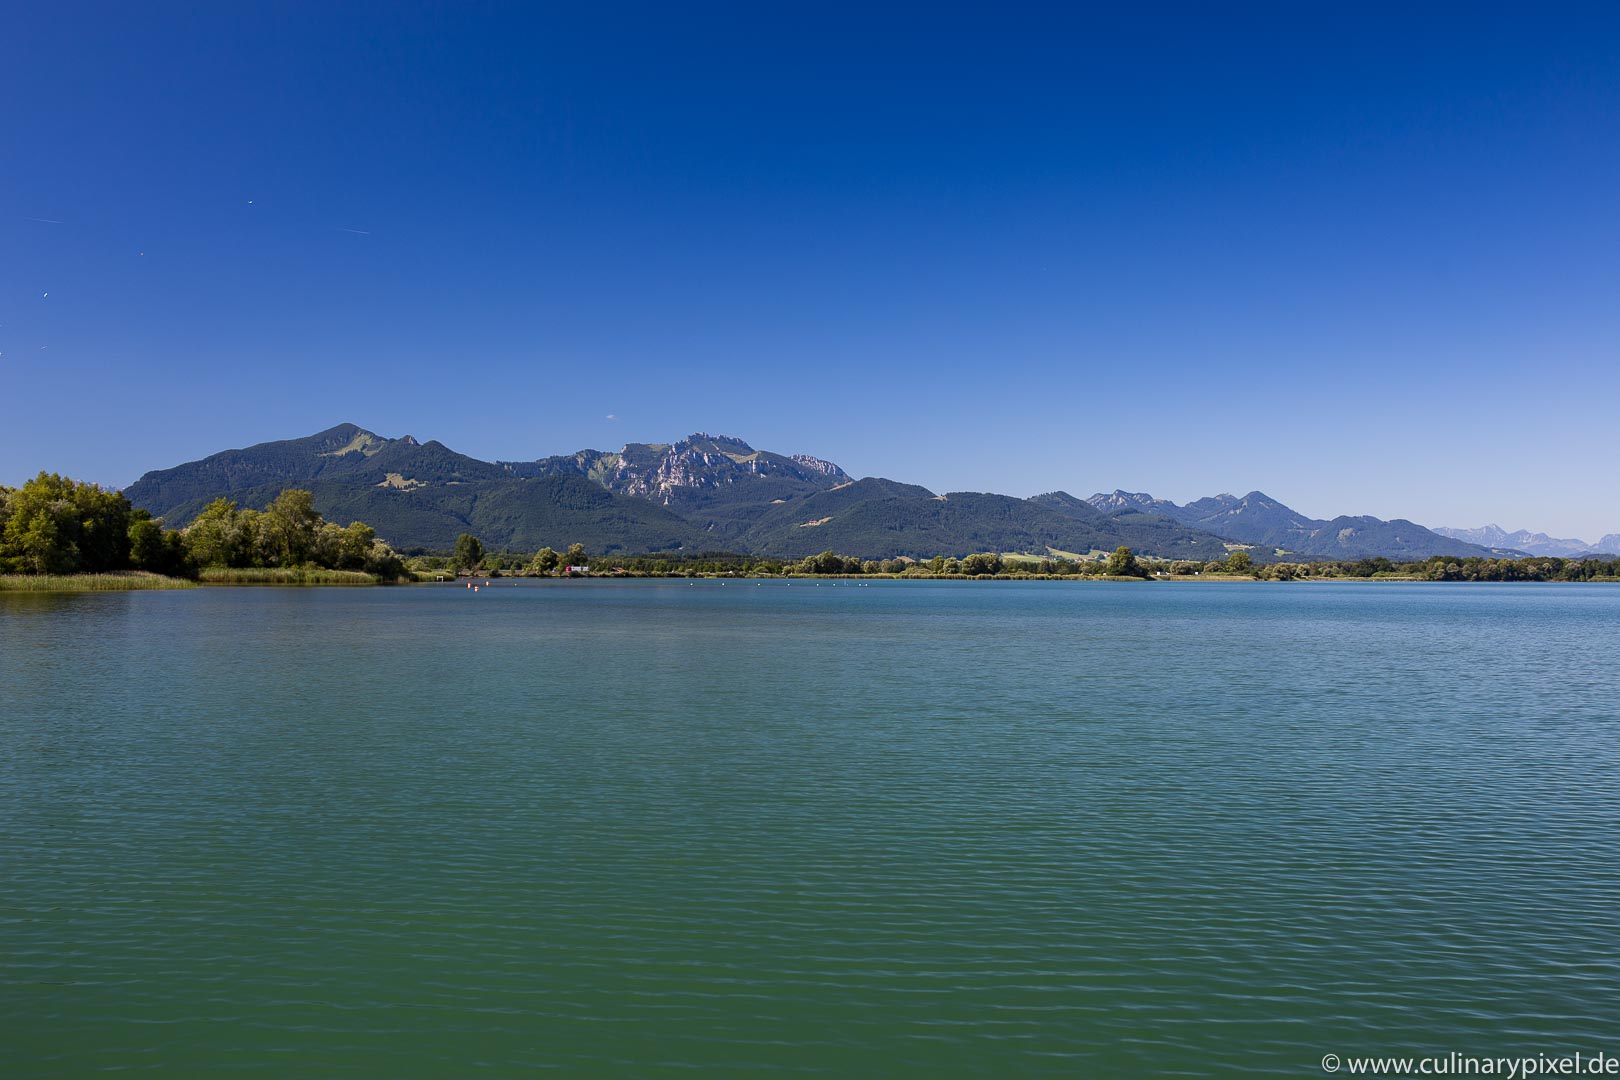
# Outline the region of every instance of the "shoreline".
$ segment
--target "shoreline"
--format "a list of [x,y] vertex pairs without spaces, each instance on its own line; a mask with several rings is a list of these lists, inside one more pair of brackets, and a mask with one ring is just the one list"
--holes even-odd
[[1052,575],[756,574],[711,573],[671,574],[628,573],[552,577],[506,574],[484,578],[456,578],[448,580],[386,580],[359,572],[258,570],[207,574],[198,580],[170,577],[142,571],[72,575],[0,575],[0,593],[52,594],[206,589],[230,587],[259,588],[348,588],[414,586],[464,587],[468,584],[493,587],[500,582],[535,581],[563,583],[572,581],[701,580],[840,582],[967,582],[1006,583],[1029,581],[1084,583],[1199,583],[1287,585],[1349,583],[1366,584],[1539,585],[1618,584],[1620,578],[1599,578],[1582,581],[1443,581],[1408,575],[1372,577],[1336,576],[1302,576],[1285,580],[1259,578],[1246,575],[1193,575],[1142,578],[1104,575]]

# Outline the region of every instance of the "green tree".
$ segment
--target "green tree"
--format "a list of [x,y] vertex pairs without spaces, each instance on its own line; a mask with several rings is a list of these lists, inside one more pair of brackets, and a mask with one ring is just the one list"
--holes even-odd
[[286,489],[265,510],[262,521],[263,535],[268,561],[279,566],[298,566],[313,561],[316,537],[322,518],[313,506],[313,496],[310,491],[301,489]]
[[376,539],[376,530],[371,526],[359,521],[355,521],[341,531],[338,548],[338,568],[355,569],[362,567],[371,556]]
[[1111,576],[1146,576],[1145,572],[1140,565],[1131,549],[1126,546],[1119,546],[1109,557],[1107,561],[1107,573]]
[[1002,568],[1002,560],[999,555],[991,553],[977,553],[966,556],[961,563],[961,572],[968,575],[997,574]]
[[310,561],[323,568],[350,570],[362,570],[372,553],[373,545],[377,543],[375,529],[366,523],[356,521],[344,528],[333,523],[323,521],[316,530]]
[[861,561],[852,557],[846,558],[829,550],[805,559],[801,564],[799,572],[822,575],[859,574],[861,570]]
[[243,567],[252,565],[252,539],[244,535],[240,513],[235,503],[225,498],[217,498],[210,504],[181,532],[191,561],[200,567]]
[[129,527],[130,557],[131,564],[138,569],[151,569],[153,565],[162,561],[164,554],[163,529],[160,522],[152,519],[148,516],[133,521]]
[[361,567],[363,571],[376,575],[386,580],[396,580],[407,577],[407,570],[403,561],[391,547],[382,541],[374,539]]
[[135,510],[129,530],[130,563],[133,568],[171,576],[190,576],[192,572],[183,538],[180,532],[163,528],[162,522],[143,510]]
[[1226,559],[1225,568],[1227,572],[1236,574],[1249,573],[1253,568],[1253,560],[1247,551],[1237,550],[1231,552]]
[[583,544],[575,543],[569,546],[564,557],[564,566],[583,566],[588,565],[588,558]]
[[561,555],[548,545],[539,550],[531,561],[529,568],[530,572],[543,575],[549,575],[555,572],[561,564]]
[[35,573],[70,573],[79,568],[78,548],[64,537],[65,530],[58,514],[52,512],[47,506],[30,513],[26,507],[14,514],[8,526],[7,538],[15,560],[22,569]]
[[133,509],[124,495],[54,474],[42,472],[18,489],[5,491],[3,519],[0,523],[0,567],[14,571],[46,573],[94,572],[125,569],[129,564],[129,530]]
[[470,570],[478,566],[484,557],[484,549],[480,541],[470,534],[464,533],[457,538],[451,563],[452,568],[459,570],[465,569]]

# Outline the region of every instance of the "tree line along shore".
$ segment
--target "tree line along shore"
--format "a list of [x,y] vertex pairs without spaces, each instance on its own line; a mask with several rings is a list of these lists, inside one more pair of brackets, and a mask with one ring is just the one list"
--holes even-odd
[[309,491],[288,488],[262,509],[242,508],[226,498],[217,499],[181,529],[171,528],[114,491],[45,472],[17,488],[0,487],[0,589],[16,591],[88,591],[195,587],[202,584],[358,585],[440,581],[456,576],[771,577],[853,577],[907,579],[1200,580],[1362,580],[1579,582],[1620,580],[1620,559],[1433,557],[1422,561],[1396,562],[1381,558],[1341,561],[1257,563],[1247,551],[1237,549],[1217,561],[1162,560],[1137,555],[1128,548],[1082,557],[979,553],[928,559],[864,559],[829,551],[793,561],[726,552],[656,553],[637,556],[590,556],[581,544],[529,553],[489,552],[475,535],[463,534],[449,553],[398,553],[362,521],[343,526],[323,520]]
[[412,580],[403,559],[364,522],[340,526],[321,518],[308,491],[286,490],[261,510],[240,508],[228,499],[216,500],[183,529],[171,529],[147,512],[133,507],[124,494],[46,472],[16,489],[0,487],[0,588],[31,591],[184,588],[200,583],[369,584]]
[[1337,561],[1257,563],[1247,551],[1238,550],[1217,561],[1162,560],[1136,554],[1126,547],[1084,558],[988,553],[935,557],[929,560],[895,559],[871,560],[828,551],[798,560],[782,560],[721,552],[652,554],[639,556],[585,556],[579,544],[562,556],[548,547],[533,555],[486,553],[473,537],[464,535],[454,556],[411,559],[411,566],[462,575],[554,576],[576,566],[593,576],[674,577],[849,577],[905,579],[1168,580],[1286,581],[1339,580],[1526,582],[1620,581],[1620,560],[1543,558],[1491,559],[1436,556],[1423,561],[1395,562],[1385,558]]

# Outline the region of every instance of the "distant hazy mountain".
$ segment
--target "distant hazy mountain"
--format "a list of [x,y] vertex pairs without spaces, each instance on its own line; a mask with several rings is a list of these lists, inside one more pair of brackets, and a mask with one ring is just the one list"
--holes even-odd
[[1620,535],[1613,534],[1606,536],[1593,546],[1574,538],[1555,538],[1546,534],[1522,530],[1507,532],[1495,524],[1469,529],[1438,527],[1432,530],[1441,535],[1492,548],[1509,549],[1540,556],[1575,557],[1597,553],[1614,553],[1620,546]]
[[308,488],[328,520],[366,520],[399,549],[448,549],[461,532],[477,534],[492,550],[527,551],[579,542],[598,553],[720,549],[794,558],[828,549],[868,558],[967,554],[976,551],[1083,554],[1126,546],[1149,556],[1205,560],[1223,558],[1232,543],[1253,545],[1256,558],[1270,562],[1279,549],[1299,558],[1420,558],[1432,554],[1488,554],[1487,549],[1430,532],[1409,522],[1347,517],[1317,522],[1256,491],[1240,498],[1224,494],[1182,506],[1141,493],[1116,492],[1083,500],[1061,491],[1024,499],[990,493],[933,491],[881,478],[852,479],[833,463],[815,457],[757,450],[739,438],[701,433],[669,444],[631,443],[614,452],[587,450],[529,461],[485,462],[459,454],[435,441],[383,437],[349,423],[310,436],[222,452],[175,468],[148,473],[125,491],[135,504],[181,526],[217,496],[260,508],[286,487]]
[[1367,516],[1343,516],[1329,520],[1313,519],[1256,490],[1240,497],[1225,493],[1181,505],[1142,493],[1117,492],[1093,495],[1087,502],[1097,509],[1118,513],[1123,508],[1149,510],[1195,528],[1270,552],[1305,558],[1353,559],[1382,556],[1393,559],[1423,559],[1432,555],[1483,556],[1494,554],[1486,547],[1444,536],[1404,519],[1387,521]]

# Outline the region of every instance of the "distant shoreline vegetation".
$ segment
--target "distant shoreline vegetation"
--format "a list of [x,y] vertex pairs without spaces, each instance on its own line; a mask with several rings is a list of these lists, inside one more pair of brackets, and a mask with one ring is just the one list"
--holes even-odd
[[1324,580],[1383,580],[1475,582],[1620,582],[1620,560],[1531,557],[1518,559],[1435,556],[1422,561],[1396,562],[1383,558],[1340,561],[1259,564],[1241,549],[1215,561],[1163,560],[1138,556],[1126,547],[1091,559],[976,552],[962,557],[938,556],[926,561],[902,559],[866,560],[829,551],[799,560],[783,560],[723,552],[632,556],[587,556],[580,543],[561,553],[547,547],[532,555],[486,552],[478,538],[463,533],[452,555],[422,555],[406,563],[420,581],[437,575],[645,577],[850,577],[953,580],[1199,580],[1319,581]]
[[449,555],[419,553],[407,561],[362,521],[343,526],[322,519],[309,490],[286,489],[259,511],[220,497],[209,504],[183,529],[171,529],[120,493],[44,472],[18,489],[0,487],[0,591],[99,591],[224,585],[363,585],[438,580],[463,574],[541,576],[686,577],[878,577],[904,579],[1317,580],[1382,580],[1512,582],[1620,581],[1620,559],[1434,557],[1412,562],[1371,559],[1258,564],[1242,549],[1212,561],[1154,559],[1137,555],[1128,547],[1084,557],[984,553],[916,559],[867,560],[830,551],[793,561],[722,552],[592,557],[579,542],[560,552],[545,546],[531,556],[487,551],[478,537],[462,533]]

